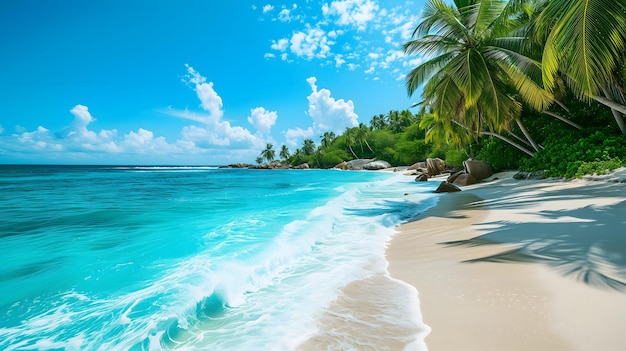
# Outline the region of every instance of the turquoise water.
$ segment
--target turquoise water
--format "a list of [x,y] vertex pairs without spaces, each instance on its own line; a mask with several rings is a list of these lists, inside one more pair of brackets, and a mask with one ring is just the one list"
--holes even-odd
[[412,178],[386,172],[304,171],[268,171],[198,167],[4,166],[0,166],[0,350],[145,350],[182,349],[187,350],[292,349],[318,330],[318,317],[346,284],[387,269],[383,250],[396,225],[436,204],[435,184],[412,182]]

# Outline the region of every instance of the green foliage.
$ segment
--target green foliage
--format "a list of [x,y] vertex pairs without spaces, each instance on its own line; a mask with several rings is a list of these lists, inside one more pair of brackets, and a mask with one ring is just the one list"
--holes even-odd
[[520,165],[520,161],[528,157],[526,154],[514,148],[500,139],[493,137],[488,137],[481,140],[480,149],[475,158],[489,163],[497,170],[518,169]]
[[462,150],[458,150],[450,149],[446,151],[445,156],[445,161],[446,165],[453,166],[462,166],[464,161],[468,159],[468,158],[467,154]]
[[401,141],[396,144],[395,152],[394,156],[394,160],[398,164],[406,165],[410,165],[418,161],[426,159],[426,156],[430,150],[430,145],[425,144],[424,139],[420,140],[406,141]]
[[582,131],[561,131],[547,138],[544,143],[546,148],[536,153],[535,157],[523,160],[520,165],[520,170],[547,170],[546,175],[569,178],[580,177],[585,174],[603,174],[608,170],[612,170],[626,165],[626,137],[618,134],[609,134],[605,132],[587,129]]
[[349,158],[345,151],[341,150],[335,150],[330,152],[323,154],[321,158],[319,164],[320,162],[319,168],[331,168]]

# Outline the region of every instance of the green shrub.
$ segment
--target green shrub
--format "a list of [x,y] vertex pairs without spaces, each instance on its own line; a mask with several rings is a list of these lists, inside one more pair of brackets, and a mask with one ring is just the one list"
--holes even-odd
[[451,149],[446,152],[445,161],[446,165],[453,166],[462,166],[464,161],[468,159],[468,157],[464,151],[462,150],[453,150]]
[[529,157],[529,156],[505,142],[497,138],[491,136],[481,140],[480,148],[475,158],[489,163],[497,170],[518,169],[520,166],[520,161]]
[[547,138],[544,143],[545,149],[538,151],[534,157],[523,160],[520,164],[520,169],[525,171],[546,170],[546,176],[573,178],[595,173],[601,174],[626,165],[626,136],[619,134],[608,134],[604,132],[589,129],[581,131],[560,131]]

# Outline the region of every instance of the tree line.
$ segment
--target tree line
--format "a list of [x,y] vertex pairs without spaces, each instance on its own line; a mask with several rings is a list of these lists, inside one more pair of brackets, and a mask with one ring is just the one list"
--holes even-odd
[[[309,162],[312,166],[327,167],[348,159],[377,157],[393,164],[407,164],[432,156],[441,157],[454,164],[467,157],[483,158],[502,167],[554,169],[556,175],[572,176],[584,169],[594,171],[626,164],[626,1],[608,0],[453,0],[427,0],[412,38],[403,47],[407,55],[421,55],[425,60],[407,74],[406,86],[409,96],[421,91],[420,111],[415,114],[409,111],[393,111],[373,117],[369,124],[348,128],[340,136],[325,132],[318,147],[310,138],[292,154],[283,145],[280,158],[289,163]],[[273,159],[272,145],[261,153],[260,161]]]

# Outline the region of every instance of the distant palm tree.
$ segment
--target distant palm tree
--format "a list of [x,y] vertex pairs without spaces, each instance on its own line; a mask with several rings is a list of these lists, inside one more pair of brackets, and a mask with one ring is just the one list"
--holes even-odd
[[270,143],[269,142],[266,146],[266,150],[265,148],[261,153],[261,157],[269,162],[272,162],[275,158],[275,150],[273,150],[273,145]]
[[293,157],[295,158],[297,164],[303,161],[303,157],[304,155],[301,149],[299,148],[297,148],[294,153]]
[[355,153],[352,148],[356,143],[356,133],[355,128],[346,128],[346,130],[344,133],[345,141],[346,145],[351,153],[354,157],[356,159],[358,159],[358,157]]
[[286,160],[291,156],[288,148],[286,145],[282,145],[279,156],[280,156],[282,160]]
[[354,137],[355,137],[355,141],[359,143],[361,147],[361,151],[364,152],[363,149],[363,143],[365,143],[370,152],[374,152],[367,141],[367,140],[369,136],[370,130],[364,123],[359,123],[359,126],[355,128],[355,132]]
[[331,147],[330,146],[336,138],[336,136],[334,132],[325,132],[321,138],[321,146],[325,148]]
[[381,114],[380,114],[373,117],[372,118],[370,122],[370,125],[373,130],[380,130],[384,129],[387,125],[385,121],[385,115]]
[[311,139],[305,139],[303,143],[302,151],[304,154],[305,155],[312,155],[315,151],[315,144],[313,140]]
[[263,163],[263,157],[259,156],[260,157],[257,157],[255,161],[256,161],[256,163],[260,165],[261,164]]

